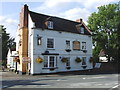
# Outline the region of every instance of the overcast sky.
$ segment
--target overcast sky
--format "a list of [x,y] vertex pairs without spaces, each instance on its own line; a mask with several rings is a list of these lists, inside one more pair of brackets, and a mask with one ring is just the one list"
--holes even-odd
[[[118,3],[119,0],[23,0],[19,0],[19,2],[15,2],[15,0],[1,0],[0,3],[0,25],[4,25],[5,28],[8,28],[6,29],[8,33],[10,33],[11,36],[14,37],[16,36],[17,27],[19,23],[19,14],[21,10],[21,7],[25,4],[27,4],[29,6],[29,10],[39,13],[41,13],[43,14],[55,16],[67,19],[75,21],[77,19],[82,18],[85,23],[87,24],[88,17],[92,14],[90,13],[97,12],[97,7],[99,7],[99,6],[108,4],[113,3]],[[25,1],[26,1],[25,3],[24,1]],[[28,3],[27,1],[29,1]]]

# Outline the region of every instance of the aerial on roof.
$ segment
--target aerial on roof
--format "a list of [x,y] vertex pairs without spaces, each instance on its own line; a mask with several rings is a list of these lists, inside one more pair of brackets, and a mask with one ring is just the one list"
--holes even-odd
[[[33,22],[34,22],[35,28],[40,28],[44,30],[45,29],[57,31],[61,31],[74,33],[81,34],[79,29],[81,28],[79,27],[84,27],[85,29],[84,34],[87,35],[91,35],[91,33],[89,29],[88,29],[84,23],[85,22],[78,22],[72,21],[65,19],[57,17],[46,15],[30,11],[29,12],[30,16]],[[47,21],[52,21],[53,23],[53,29],[49,29],[46,24],[46,22],[49,22]]]

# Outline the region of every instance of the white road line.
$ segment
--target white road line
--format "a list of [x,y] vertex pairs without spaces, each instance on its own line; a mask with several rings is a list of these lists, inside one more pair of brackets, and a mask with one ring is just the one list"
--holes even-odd
[[57,79],[59,80],[55,80],[58,81],[68,81],[63,79]]
[[118,87],[119,85],[120,87],[120,84],[114,86],[110,89],[108,90],[111,90]]
[[87,78],[83,78],[81,79],[85,79]]
[[117,88],[120,84],[117,85],[111,88]]

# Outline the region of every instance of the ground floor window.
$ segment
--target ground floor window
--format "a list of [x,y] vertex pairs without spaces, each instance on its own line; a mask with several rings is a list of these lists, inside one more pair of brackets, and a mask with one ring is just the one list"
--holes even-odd
[[53,68],[57,67],[57,56],[44,56],[44,67],[49,68]]

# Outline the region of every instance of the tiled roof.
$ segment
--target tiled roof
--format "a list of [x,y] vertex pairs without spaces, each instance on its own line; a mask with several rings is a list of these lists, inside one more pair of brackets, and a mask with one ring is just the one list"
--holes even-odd
[[[68,32],[80,34],[80,33],[77,27],[80,26],[78,27],[82,26],[80,27],[85,27],[85,33],[83,34],[87,35],[91,35],[90,30],[86,27],[84,23],[80,23],[78,22],[72,21],[65,19],[57,17],[45,15],[43,14],[37,13],[30,11],[29,12],[30,16],[32,20],[35,24],[35,28],[47,29],[50,30],[59,31]],[[53,23],[53,29],[48,29],[45,24],[46,21],[52,21]]]

